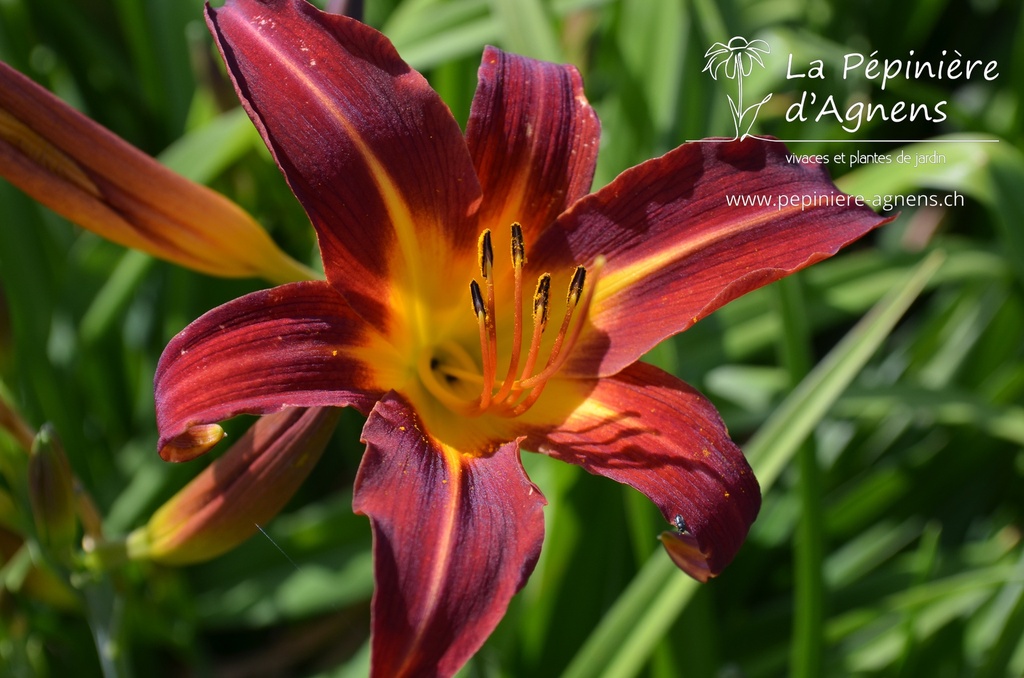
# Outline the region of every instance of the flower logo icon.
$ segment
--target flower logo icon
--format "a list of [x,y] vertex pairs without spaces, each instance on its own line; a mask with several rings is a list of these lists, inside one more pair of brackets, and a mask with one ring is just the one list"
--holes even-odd
[[[755,63],[763,68],[764,64],[761,55],[770,53],[770,46],[763,39],[748,40],[740,36],[735,36],[726,44],[719,42],[714,43],[703,56],[708,60],[703,70],[709,72],[713,79],[717,80],[719,72],[724,69],[724,74],[727,79],[736,79],[738,84],[737,101],[728,95],[737,140],[744,138],[748,135],[759,110],[771,97],[771,92],[759,102],[743,108],[743,78],[751,74]],[[746,122],[749,113],[749,122]]]

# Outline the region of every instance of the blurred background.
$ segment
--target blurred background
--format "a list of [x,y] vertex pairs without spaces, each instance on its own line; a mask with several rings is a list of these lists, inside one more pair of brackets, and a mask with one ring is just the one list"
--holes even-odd
[[[939,205],[902,208],[897,220],[831,260],[733,303],[647,357],[698,387],[715,402],[761,479],[765,506],[737,560],[711,584],[699,587],[673,568],[655,538],[666,527],[654,507],[630,489],[531,454],[523,461],[548,499],[546,544],[536,572],[490,640],[464,670],[463,676],[695,676],[1024,676],[1024,255],[1024,14],[1019,0],[915,0],[906,2],[794,0],[369,0],[364,19],[387,34],[410,64],[424,72],[464,125],[484,44],[578,66],[603,125],[597,188],[623,170],[691,139],[733,134],[729,103],[737,82],[703,71],[708,47],[736,36],[767,41],[772,50],[744,81],[745,106],[774,95],[761,107],[752,131],[805,142],[789,145],[796,154],[943,154],[943,161],[920,166],[829,164],[843,190],[869,196],[935,195]],[[52,421],[77,475],[96,499],[108,535],[130,532],[209,461],[168,465],[157,457],[151,376],[165,342],[203,312],[266,283],[209,278],[131,251],[76,228],[0,181],[0,375],[3,395],[34,428]],[[372,581],[369,522],[351,513],[351,487],[360,457],[360,416],[348,411],[318,468],[282,514],[241,547],[206,564],[177,568],[135,563],[112,574],[108,584],[127,667],[144,676],[365,676]],[[318,267],[312,230],[234,96],[210,42],[198,0],[4,0],[0,2],[0,58],[177,171],[228,194],[258,218],[284,250]],[[109,626],[75,586],[36,566],[6,512],[13,511],[7,479],[0,491],[0,674],[16,676],[101,675],[93,633]],[[998,62],[998,78],[880,81],[841,74],[843,55],[876,51],[880,59],[963,57]],[[787,122],[786,111],[806,91],[834,97],[842,114],[854,103],[944,102],[945,121],[867,121],[850,134],[833,118]],[[827,77],[813,82],[787,78],[788,55],[797,68],[822,59]],[[14,439],[0,433],[2,455],[18,455]],[[955,191],[962,204],[941,205]]]

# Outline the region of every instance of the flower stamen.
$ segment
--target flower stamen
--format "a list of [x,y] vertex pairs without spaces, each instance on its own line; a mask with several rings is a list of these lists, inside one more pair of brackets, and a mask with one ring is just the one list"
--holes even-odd
[[[583,297],[586,274],[586,269],[580,265],[574,274],[567,296],[567,308],[566,315],[545,368],[539,374],[519,380],[518,385],[521,389],[530,391],[526,398],[506,412],[507,416],[515,417],[524,413],[537,401],[551,377],[563,367],[582,332],[592,301],[596,285],[592,284],[586,288],[586,295]],[[580,305],[580,316],[567,340],[563,343],[573,312]],[[596,279],[605,262],[603,257],[599,256],[593,266],[594,274],[592,278]]]
[[493,253],[490,230],[485,230],[480,236],[478,247],[481,275],[484,281],[483,289],[475,279],[470,284],[473,307],[478,323],[481,350],[482,378],[469,379],[464,369],[453,371],[448,365],[439,371],[446,376],[481,384],[479,399],[471,411],[478,415],[493,410],[501,416],[518,416],[530,408],[540,396],[546,384],[564,365],[583,330],[593,297],[597,275],[604,264],[604,258],[599,256],[592,267],[591,284],[587,285],[587,268],[577,265],[570,282],[566,297],[566,311],[543,368],[535,374],[544,332],[548,321],[551,274],[546,272],[538,278],[533,303],[533,329],[526,356],[523,361],[523,267],[526,260],[522,227],[516,222],[512,226],[511,249],[513,289],[512,343],[507,371],[496,392],[497,337],[494,306]]
[[517,222],[513,222],[512,229],[511,256],[514,276],[513,325],[512,345],[508,369],[500,389],[494,397],[494,402],[502,402],[512,390],[514,384],[522,349],[522,271],[525,260],[525,251],[524,240],[521,225]]
[[563,342],[565,338],[575,310],[578,304],[585,285],[586,275],[586,269],[582,266],[577,266],[570,284],[566,298],[566,311],[559,331],[555,338],[545,369],[539,375],[531,376],[529,372],[524,371],[523,378],[518,381],[521,388],[530,388],[539,381],[547,378],[550,368],[557,359],[561,351]]
[[545,273],[538,278],[533,305],[533,332],[525,363],[523,369],[523,374],[527,375],[532,373],[538,357],[540,345],[547,322],[548,317],[550,286],[551,277],[550,273]]
[[[480,287],[476,280],[472,280],[470,285],[473,307],[478,323],[482,360],[483,384],[481,392],[479,407],[481,411],[487,410],[490,406],[495,373],[496,353],[496,341],[494,321],[482,294]],[[491,289],[493,294],[493,285]]]

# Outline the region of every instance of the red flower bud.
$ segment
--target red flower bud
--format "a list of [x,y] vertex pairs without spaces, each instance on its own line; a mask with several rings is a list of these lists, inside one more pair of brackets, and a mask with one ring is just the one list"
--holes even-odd
[[212,559],[242,543],[281,510],[313,468],[323,451],[340,415],[340,408],[313,408],[287,410],[260,418],[234,445],[155,512],[147,524],[129,535],[127,547],[130,558],[145,558],[170,564],[184,564]]

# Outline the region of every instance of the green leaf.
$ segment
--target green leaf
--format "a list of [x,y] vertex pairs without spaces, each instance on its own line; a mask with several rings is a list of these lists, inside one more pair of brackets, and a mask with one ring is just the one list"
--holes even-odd
[[565,60],[552,22],[541,0],[489,0],[494,16],[498,19],[502,37],[502,46],[510,51],[537,59],[559,63]]
[[164,165],[198,183],[207,184],[222,174],[224,170],[236,163],[246,153],[254,147],[263,146],[259,136],[246,113],[240,106],[218,116],[185,134],[163,151],[158,158]]
[[912,275],[876,305],[810,373],[786,399],[745,446],[745,451],[765,492],[773,485],[801,443],[809,435],[867,362],[941,265],[944,254],[935,252],[914,270]]
[[422,70],[465,56],[479,56],[484,45],[498,40],[500,28],[490,10],[488,0],[456,0],[452,2],[440,2],[436,0],[415,0],[401,4],[392,14],[382,30],[392,41],[404,59],[415,68]]

